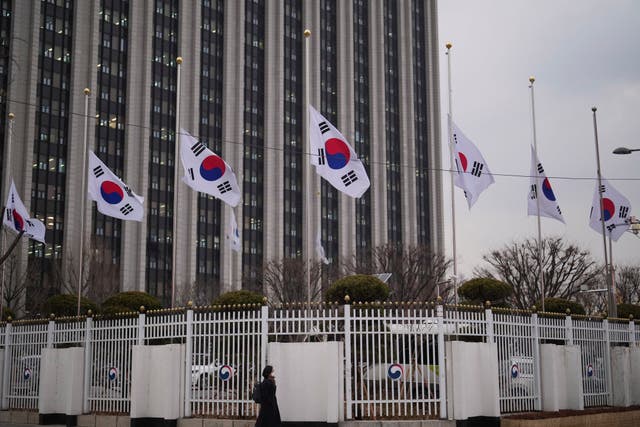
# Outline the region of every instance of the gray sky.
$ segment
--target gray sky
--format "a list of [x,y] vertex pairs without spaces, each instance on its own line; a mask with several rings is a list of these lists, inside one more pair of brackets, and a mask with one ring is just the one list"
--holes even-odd
[[[552,185],[567,224],[546,218],[541,219],[543,236],[558,236],[589,250],[598,261],[603,261],[602,236],[589,228],[589,212],[595,187],[596,167],[595,147],[591,107],[596,105],[602,173],[631,203],[631,213],[640,217],[640,152],[624,156],[611,154],[615,147],[640,148],[640,1],[634,0],[481,0],[440,0],[439,5],[439,29],[442,125],[443,135],[443,167],[449,167],[446,118],[448,104],[446,42],[453,42],[452,57],[453,118],[466,135],[478,146],[493,173],[528,175],[530,166],[530,146],[532,142],[529,76],[535,76],[535,95],[538,154]],[[482,264],[481,255],[513,241],[537,237],[536,218],[527,216],[528,178],[496,176],[495,183],[483,193],[470,211],[461,190],[456,187],[455,194],[459,273],[469,278],[474,267]],[[640,238],[626,232],[613,246],[614,264],[640,265]],[[448,175],[444,181],[446,253],[451,256],[451,218],[450,183]],[[594,179],[561,179],[557,177],[588,178]]]

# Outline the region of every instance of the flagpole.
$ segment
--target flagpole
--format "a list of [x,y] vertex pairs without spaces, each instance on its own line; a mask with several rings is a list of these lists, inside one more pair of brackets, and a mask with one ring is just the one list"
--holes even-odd
[[173,216],[172,235],[172,262],[171,285],[171,309],[175,304],[176,263],[177,251],[177,231],[178,223],[177,219],[178,215],[178,168],[180,163],[179,158],[180,136],[180,111],[181,65],[183,61],[182,57],[176,57],[177,71],[176,100],[176,119],[174,145],[174,162],[173,199],[173,205],[172,212]]
[[[10,171],[12,162],[10,161],[11,151],[11,147],[13,128],[15,115],[12,113],[8,113],[9,122],[7,140],[6,156],[4,160],[4,172],[2,193],[1,196],[3,201],[6,201],[9,187],[9,180],[11,175]],[[5,272],[6,266],[4,262],[2,265],[2,273],[0,295],[0,320],[3,320],[4,310]],[[3,226],[0,235],[1,242],[0,246],[3,256],[5,251],[5,231]],[[7,207],[5,206],[5,211]]]
[[604,211],[602,196],[602,184],[600,160],[599,149],[596,114],[597,108],[592,106],[594,135],[596,151],[597,168],[598,190],[600,209],[600,217],[604,251],[605,269],[609,278],[608,305],[609,310],[608,311],[609,317],[617,317],[617,308],[613,298],[613,291],[614,293],[613,285],[610,274],[610,268],[607,255],[607,250],[605,226]]
[[451,41],[446,43],[448,91],[448,122],[449,144],[450,161],[451,167],[450,173],[451,177],[450,183],[451,193],[451,207],[452,229],[453,272],[453,286],[455,302],[456,306],[458,304],[457,281],[458,277],[457,268],[457,256],[456,233],[455,195],[454,188],[455,167],[454,156],[454,151],[452,135],[453,135],[452,126],[452,99],[451,66],[451,49],[452,45]]
[[[542,267],[543,267],[542,258],[543,253],[541,229],[540,208],[540,203],[539,196],[541,192],[539,186],[539,180],[536,176],[536,204],[537,222],[538,254],[538,278],[541,294],[541,309],[543,313],[545,310],[545,292],[544,279]],[[532,130],[535,156],[538,157],[536,125],[535,114],[534,89],[534,84],[535,80],[534,76],[530,76],[529,78],[530,86],[529,84],[530,91],[532,119]]]
[[78,283],[77,310],[77,316],[80,316],[81,306],[82,281],[83,273],[83,258],[85,234],[85,218],[86,194],[87,192],[85,188],[86,182],[87,145],[88,131],[88,111],[89,97],[91,92],[89,88],[85,88],[84,91],[85,98],[84,119],[83,145],[81,191],[80,234],[79,266]]
[[[307,161],[307,186],[306,197],[307,205],[306,220],[307,238],[306,242],[307,262],[306,275],[307,297],[307,308],[310,309],[311,297],[311,250],[312,233],[311,228],[311,207],[312,199],[311,183],[312,173],[311,166]],[[309,48],[311,32],[309,29],[305,29],[303,34],[305,38],[305,61],[304,63],[305,85],[304,89],[305,93],[305,99],[307,106],[310,104],[310,95],[309,88],[310,84],[309,79],[309,62],[310,48]],[[307,126],[305,147],[310,147],[309,137],[310,139],[308,112],[308,107],[304,109],[307,116]]]

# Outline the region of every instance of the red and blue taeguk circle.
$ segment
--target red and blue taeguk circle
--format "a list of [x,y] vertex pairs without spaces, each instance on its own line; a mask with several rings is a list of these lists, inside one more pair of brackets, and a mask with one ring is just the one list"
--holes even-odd
[[460,152],[458,153],[460,161],[460,165],[461,167],[463,172],[466,172],[468,163],[468,161],[464,153]]
[[542,188],[544,196],[548,199],[552,201],[556,201],[556,199],[550,183],[548,179],[546,178],[545,178],[542,184]]
[[14,226],[16,230],[21,231],[24,229],[24,220],[20,214],[14,209],[12,213]]
[[614,216],[616,208],[614,203],[612,200],[607,198],[603,198],[602,201],[602,208],[604,216],[604,221],[608,221]]
[[513,378],[517,378],[519,374],[519,368],[517,364],[513,364],[511,368],[511,377]]
[[335,138],[329,138],[325,143],[325,149],[327,157],[327,162],[330,168],[335,170],[344,168],[350,160],[350,151],[348,145],[343,141],[339,139]]
[[108,377],[110,381],[112,381],[116,379],[118,373],[117,368],[113,367],[110,367],[108,371]]
[[210,155],[201,162],[200,170],[200,174],[205,180],[210,181],[215,181],[224,175],[226,169],[224,161],[219,157],[215,155]]
[[32,371],[29,367],[25,367],[23,373],[23,378],[24,380],[28,380],[30,379],[32,375]]
[[402,365],[398,364],[399,363],[394,363],[389,366],[388,371],[388,377],[394,381],[399,379],[402,377],[404,369],[403,369]]
[[228,365],[224,365],[220,368],[219,373],[219,378],[224,381],[226,381],[232,377],[233,373],[233,367],[232,367]]
[[100,189],[102,198],[109,204],[117,204],[121,202],[124,197],[124,193],[121,187],[116,183],[112,181],[106,180],[101,183]]

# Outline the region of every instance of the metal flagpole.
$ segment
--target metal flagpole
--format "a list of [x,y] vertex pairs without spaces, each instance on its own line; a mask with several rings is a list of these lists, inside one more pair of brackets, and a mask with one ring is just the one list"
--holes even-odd
[[458,304],[457,281],[458,277],[457,268],[456,225],[455,202],[454,183],[456,164],[454,161],[454,153],[452,123],[452,95],[451,72],[451,51],[452,43],[448,42],[446,43],[448,90],[448,121],[449,147],[451,168],[450,172],[451,178],[450,182],[451,194],[451,207],[452,229],[453,272],[453,286],[455,302],[456,306]]
[[[543,272],[542,267],[543,267],[542,260],[543,250],[541,232],[540,205],[539,196],[541,192],[539,186],[539,181],[536,176],[536,202],[538,245],[538,278],[541,294],[541,308],[543,313],[545,310],[545,289]],[[530,85],[529,85],[531,97],[532,127],[534,150],[537,158],[538,154],[535,114],[534,89],[534,85],[535,79],[532,75],[529,79]]]
[[[2,193],[0,197],[2,197],[2,201],[6,201],[9,188],[9,182],[11,175],[11,145],[14,121],[15,116],[12,112],[8,114],[9,122],[7,140],[6,156],[4,160],[4,172]],[[2,273],[0,295],[0,320],[3,320],[4,310],[5,277],[6,261],[2,266]],[[0,247],[3,255],[5,251],[5,231],[1,224],[2,229],[0,232]],[[7,206],[5,206],[6,211]]]
[[85,222],[85,216],[86,196],[87,192],[85,187],[86,183],[87,146],[88,130],[88,111],[89,97],[91,92],[89,88],[85,88],[84,91],[85,98],[84,119],[83,148],[81,190],[81,203],[80,236],[79,264],[78,285],[77,308],[77,316],[80,316],[81,306],[82,283],[84,258]]
[[[307,206],[306,219],[307,239],[306,243],[307,261],[306,275],[307,295],[307,309],[310,310],[311,296],[311,270],[312,252],[311,210],[311,202],[312,193],[311,188],[312,170],[310,162],[307,162],[307,174],[306,196]],[[307,123],[305,147],[310,147],[310,134],[309,129],[310,125],[308,115],[308,105],[310,105],[309,83],[309,62],[310,48],[309,48],[311,32],[309,29],[305,29],[303,33],[305,38],[305,56],[304,69],[305,78],[304,82],[305,99],[306,103],[305,114],[307,118],[306,123]]]
[[597,108],[592,106],[593,119],[594,135],[596,151],[597,168],[598,190],[599,200],[600,206],[601,224],[604,252],[605,268],[609,280],[608,303],[608,313],[610,317],[617,317],[617,308],[614,299],[614,291],[609,268],[610,266],[607,255],[606,232],[605,228],[604,209],[602,201],[602,185],[601,172],[598,137],[596,112]]
[[180,107],[181,65],[183,61],[182,57],[176,57],[177,71],[176,100],[176,119],[174,145],[174,160],[173,199],[173,204],[172,213],[173,217],[172,232],[172,258],[171,293],[171,309],[175,304],[176,263],[177,251],[177,231],[178,223],[177,219],[178,215],[178,171],[180,163],[179,159],[180,149]]

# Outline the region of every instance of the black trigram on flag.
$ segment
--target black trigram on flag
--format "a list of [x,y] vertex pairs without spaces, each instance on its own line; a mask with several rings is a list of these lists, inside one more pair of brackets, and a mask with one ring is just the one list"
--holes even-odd
[[225,181],[217,186],[218,189],[221,194],[223,194],[232,190],[232,188],[229,181]]
[[129,197],[133,197],[133,193],[131,189],[128,186],[124,185],[124,189],[127,194]]
[[606,228],[609,232],[611,232],[616,228],[616,224],[609,224],[611,225],[607,225]]
[[341,179],[345,186],[349,186],[352,183],[358,180],[356,173],[352,170],[345,174],[346,175],[341,176]]
[[319,123],[319,127],[321,134],[323,134],[330,131],[331,130],[329,126],[325,121]]
[[132,206],[128,203],[121,207],[120,209],[121,213],[126,216],[127,215],[131,213],[134,210]]
[[318,151],[318,165],[325,165],[326,162],[325,151],[323,148],[319,148]]
[[104,174],[104,171],[101,165],[98,165],[93,169],[94,175],[97,179],[98,178]]
[[195,180],[193,168],[189,168],[188,171],[190,178],[192,181]]
[[200,142],[199,142],[195,144],[190,148],[196,157],[200,155],[206,148],[206,146]]
[[556,208],[559,215],[562,215],[562,213],[560,208],[557,204]]
[[5,211],[6,215],[6,220],[12,222],[13,220],[13,209],[9,208],[8,207]]
[[473,175],[477,177],[479,177],[481,176],[484,165],[483,164],[476,161],[474,161],[473,166],[471,173]]
[[531,200],[535,200],[537,197],[537,186],[538,185],[534,184],[530,186],[530,198]]
[[606,188],[604,184],[602,184],[599,189],[600,193],[604,193],[606,192]]
[[541,163],[538,163],[537,168],[539,174],[545,173],[544,172],[544,171],[543,167]]
[[621,206],[619,210],[619,218],[626,218],[628,214],[629,210],[629,207],[627,206]]

